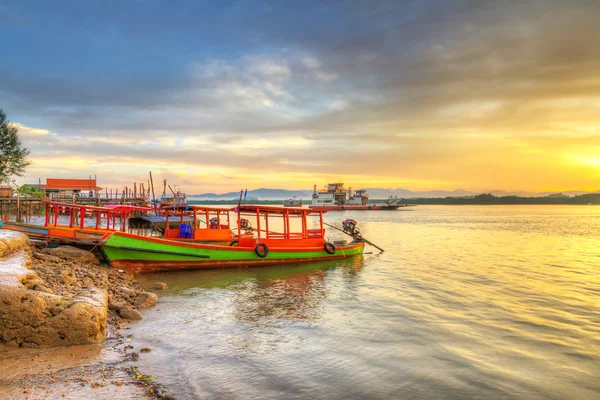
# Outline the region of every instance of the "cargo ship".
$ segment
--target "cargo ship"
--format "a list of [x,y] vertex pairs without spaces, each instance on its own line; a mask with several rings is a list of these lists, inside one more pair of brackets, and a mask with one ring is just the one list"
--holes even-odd
[[390,198],[384,202],[380,203],[368,203],[369,196],[364,188],[353,192],[351,188],[345,189],[343,181],[335,183],[329,183],[323,190],[317,191],[317,187],[315,184],[312,198],[312,202],[309,206],[309,208],[319,211],[354,210],[395,210],[406,205],[400,198],[390,196]]

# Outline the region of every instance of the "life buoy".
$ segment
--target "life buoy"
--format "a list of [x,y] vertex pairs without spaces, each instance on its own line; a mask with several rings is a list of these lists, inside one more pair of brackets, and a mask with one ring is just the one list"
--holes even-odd
[[332,255],[335,254],[336,250],[336,249],[335,245],[329,242],[326,242],[324,246],[324,249],[327,253]]
[[233,246],[238,244],[240,242],[237,240],[232,240],[234,241],[230,242],[229,246]]
[[255,250],[256,254],[260,257],[262,258],[266,257],[269,253],[269,250],[267,245],[262,243],[260,243],[256,245]]

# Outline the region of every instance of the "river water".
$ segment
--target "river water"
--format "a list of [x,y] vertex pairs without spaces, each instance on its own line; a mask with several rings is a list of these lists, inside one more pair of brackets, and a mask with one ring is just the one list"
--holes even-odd
[[143,312],[144,319],[130,328],[135,347],[152,346],[152,352],[140,355],[145,370],[167,385],[178,398],[259,399],[600,399],[600,206],[420,206],[398,211],[329,212],[325,221],[339,225],[346,217],[357,219],[365,237],[387,250],[358,258],[294,266],[162,273],[139,275],[139,281],[148,289],[156,281],[165,281],[170,288],[160,294],[157,308]]

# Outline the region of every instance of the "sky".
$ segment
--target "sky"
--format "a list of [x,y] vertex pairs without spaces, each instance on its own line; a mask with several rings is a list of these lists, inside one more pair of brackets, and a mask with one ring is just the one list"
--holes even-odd
[[97,175],[99,186],[114,188],[148,181],[148,171],[189,193],[225,192],[248,188],[310,189],[337,180],[353,187],[379,187],[421,190],[593,191],[600,189],[600,1],[456,1],[182,1],[56,1],[0,0],[0,107],[18,127],[23,144],[30,149],[32,163],[21,183],[62,177],[81,178]]

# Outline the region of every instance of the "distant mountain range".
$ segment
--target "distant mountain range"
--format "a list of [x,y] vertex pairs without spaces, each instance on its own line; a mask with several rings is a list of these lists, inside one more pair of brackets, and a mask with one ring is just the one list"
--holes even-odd
[[[397,196],[401,198],[434,198],[457,197],[471,197],[485,192],[473,192],[459,189],[451,191],[438,190],[424,191],[413,191],[401,188],[393,189],[371,188],[366,188],[368,194],[371,199],[385,199],[390,196]],[[294,197],[307,201],[312,198],[313,190],[292,190],[259,188],[261,189],[248,190],[247,199],[274,200],[281,200]],[[537,193],[520,191],[516,192],[494,190],[486,192],[498,197],[507,196],[532,197],[544,197],[558,194],[555,192],[545,192]],[[240,192],[230,192],[222,194],[208,193],[187,195],[190,197],[201,200],[226,200],[239,198]],[[568,196],[573,196],[590,193],[599,193],[600,190],[595,192],[575,191],[566,191],[561,193]]]

